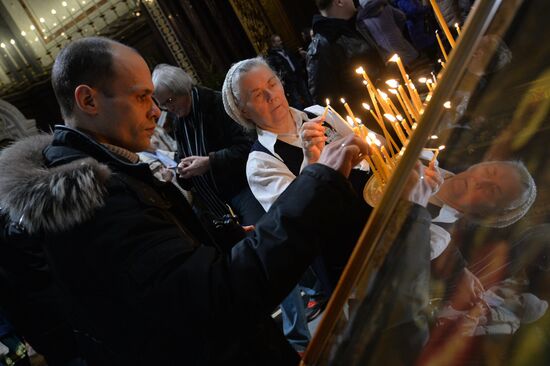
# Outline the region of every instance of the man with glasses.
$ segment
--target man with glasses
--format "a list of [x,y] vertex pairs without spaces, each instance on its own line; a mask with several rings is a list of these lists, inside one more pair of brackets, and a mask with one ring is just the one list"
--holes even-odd
[[155,67],[152,77],[155,88],[154,96],[160,109],[174,114],[177,118],[174,125],[174,132],[177,143],[177,155],[179,179],[182,187],[193,192],[193,206],[207,224],[211,225],[212,220],[218,220],[228,214],[234,209],[243,225],[254,224],[263,212],[251,194],[246,181],[245,167],[251,144],[251,140],[240,126],[225,113],[220,92],[194,85],[190,76],[180,68],[161,63]]

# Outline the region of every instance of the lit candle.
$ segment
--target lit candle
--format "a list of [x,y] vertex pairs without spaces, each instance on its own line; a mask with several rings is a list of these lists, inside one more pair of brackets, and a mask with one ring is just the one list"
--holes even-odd
[[446,66],[445,67],[445,62],[444,62],[440,59],[438,59],[438,64],[439,62],[444,70]]
[[384,157],[385,158],[387,163],[393,168],[394,167],[394,163],[392,158],[389,155],[386,150],[384,146],[381,147],[381,152]]
[[384,114],[384,117],[389,121],[397,135],[403,146],[407,144],[407,140],[399,124],[394,116],[390,114]]
[[389,61],[397,63],[399,69],[403,79],[406,84],[408,80],[408,77],[403,64],[400,58],[397,54],[394,54],[390,59]]
[[379,173],[382,178],[384,183],[388,182],[389,178],[391,174],[386,165],[378,149],[372,140],[368,135],[366,139],[371,151],[373,152],[372,159],[376,166]]
[[446,61],[448,61],[448,56],[441,39],[439,35],[437,29],[435,32],[436,38],[438,42],[439,46],[445,60]]
[[366,110],[370,111],[371,114],[379,125],[383,131],[384,137],[388,143],[389,147],[391,153],[394,154],[392,143],[395,148],[397,152],[397,145],[389,133],[382,119],[377,117],[372,111],[370,107],[367,103],[363,103],[362,105]]
[[412,90],[411,94],[414,106],[418,110],[419,114],[422,114],[423,112],[423,105],[414,83],[410,82],[409,85],[411,92]]
[[437,159],[438,155],[441,150],[445,149],[445,145],[441,145],[436,149],[429,149],[435,152],[431,160],[431,162],[435,161]]
[[456,31],[457,29],[457,33],[460,37],[461,33],[461,30],[459,24],[460,23],[456,23],[454,24]]
[[379,119],[382,119],[382,114],[378,105],[376,94],[376,91],[371,84],[370,86],[365,80],[364,83],[366,86],[368,90],[369,94],[370,97],[377,115],[378,115]]
[[370,98],[372,103],[375,108],[377,114],[381,116],[376,103],[376,99],[374,85],[365,71],[363,67],[359,67],[355,70],[357,74],[361,74],[364,80],[363,82],[367,89]]
[[401,117],[403,116],[397,115],[396,118],[400,123],[403,128],[409,137],[412,135],[412,132],[406,121]]
[[330,102],[329,98],[326,98],[326,106],[322,115],[323,120],[325,119],[328,112],[330,106]]
[[456,47],[455,46],[455,41],[447,25],[439,7],[436,2],[436,0],[430,0],[433,9],[437,19],[447,38],[452,48]]
[[399,85],[398,88],[398,92],[401,97],[411,116],[413,116],[414,121],[415,120],[419,120],[419,115],[415,108],[414,108],[412,103],[405,91],[401,85]]
[[384,148],[379,140],[374,133],[371,132],[371,139],[374,143],[376,145],[377,149],[375,149],[375,153],[378,157],[381,162],[384,171],[388,179],[388,181],[391,176],[391,164],[392,162],[390,157],[390,163],[386,164],[383,157],[378,150],[379,148],[381,152]]
[[401,97],[396,89],[389,89],[390,92],[396,96],[403,110],[405,115],[405,119],[406,119],[408,123],[412,125],[412,122],[411,122],[414,117],[411,115],[404,103]]
[[353,121],[355,121],[355,116],[349,105],[345,100],[344,98],[340,98],[341,103],[345,105],[344,106],[348,114],[349,114]]
[[387,97],[387,94],[383,93],[380,89],[376,89],[379,103],[383,110],[385,114],[392,114],[393,112],[389,106],[386,101]]

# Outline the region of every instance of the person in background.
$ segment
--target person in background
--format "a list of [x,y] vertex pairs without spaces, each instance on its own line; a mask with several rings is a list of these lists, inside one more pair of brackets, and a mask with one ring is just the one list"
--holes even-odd
[[410,67],[420,57],[418,52],[403,35],[403,31],[405,27],[406,16],[403,12],[389,4],[386,0],[361,0],[357,18],[357,25],[358,29],[364,28],[372,35],[383,55],[385,60],[388,60],[392,55],[397,53],[403,60],[406,66]]
[[298,109],[304,109],[312,104],[312,99],[307,87],[307,79],[304,60],[298,55],[292,54],[285,49],[281,37],[274,33],[270,38],[270,47],[267,53],[266,59],[270,66],[276,71],[284,86],[285,92],[289,105]]
[[153,71],[152,78],[155,89],[154,94],[160,108],[176,115],[177,119],[174,124],[174,133],[177,144],[177,156],[179,180],[181,187],[192,192],[194,208],[204,222],[214,231],[218,221],[225,217],[232,216],[233,210],[237,215],[241,224],[246,225],[258,219],[259,211],[246,184],[245,164],[252,141],[236,123],[225,113],[219,92],[193,84],[191,77],[181,68],[160,63]]
[[356,28],[356,8],[353,0],[315,0],[320,13],[313,16],[312,27],[314,34],[312,41],[308,49],[307,60],[308,86],[315,103],[324,105],[326,97],[330,99],[336,109],[340,109],[340,103],[334,103],[344,97],[353,109],[360,106],[365,96],[365,88],[360,77],[358,77],[355,71],[358,66],[363,66],[374,82],[384,70],[384,62],[371,35],[365,32],[359,32]]

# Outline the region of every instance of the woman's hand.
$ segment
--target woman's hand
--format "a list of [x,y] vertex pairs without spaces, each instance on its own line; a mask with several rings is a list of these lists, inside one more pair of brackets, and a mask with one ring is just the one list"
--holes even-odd
[[319,116],[309,121],[303,123],[300,129],[300,135],[302,140],[304,155],[308,164],[312,164],[318,161],[327,139],[325,135],[325,127],[321,126],[324,120],[323,116]]
[[369,151],[369,147],[365,141],[353,134],[351,134],[329,144],[324,148],[318,161],[318,162],[342,173],[346,177],[348,177],[352,168],[360,162]]

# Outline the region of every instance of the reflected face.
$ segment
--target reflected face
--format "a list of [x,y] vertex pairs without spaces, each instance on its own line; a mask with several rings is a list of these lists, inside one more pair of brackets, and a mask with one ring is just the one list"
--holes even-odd
[[283,43],[280,36],[274,36],[272,40],[272,47],[275,49],[282,49],[283,47]]
[[97,94],[98,111],[96,128],[94,132],[100,142],[105,142],[122,147],[135,152],[146,150],[150,145],[150,140],[156,126],[156,120],[160,115],[160,111],[152,100],[153,86],[149,69],[143,58],[134,51],[126,47],[113,45],[113,62],[115,75],[111,83],[108,95],[100,90]]
[[493,56],[499,45],[499,39],[496,37],[488,35],[482,37],[474,52],[470,61],[467,67],[470,72],[475,75],[480,76],[484,75],[489,64]]
[[285,95],[283,87],[278,77],[274,74],[272,70],[264,66],[258,66],[253,68],[241,77],[239,81],[240,101],[241,109],[244,116],[255,123],[260,128],[273,132],[280,132],[283,121],[288,117],[290,112],[288,102]]
[[494,163],[477,164],[472,166],[466,171],[445,180],[440,191],[440,196],[446,203],[465,214],[477,215],[490,214],[506,208],[521,197],[522,191],[521,177],[517,170],[514,166],[500,162],[492,162]]
[[191,111],[192,104],[190,95],[177,95],[168,89],[160,86],[160,87],[156,89],[154,94],[157,101],[161,110],[164,110],[175,114],[179,117],[184,117],[188,116]]

